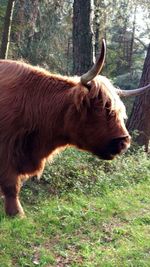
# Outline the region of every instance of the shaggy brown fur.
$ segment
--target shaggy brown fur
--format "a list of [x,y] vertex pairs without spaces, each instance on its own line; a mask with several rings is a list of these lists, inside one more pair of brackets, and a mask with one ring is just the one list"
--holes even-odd
[[[99,76],[91,82],[88,89],[80,83],[79,77],[63,77],[58,75],[54,75],[42,69],[25,64],[20,62],[0,60],[0,160],[1,164],[0,169],[0,185],[5,197],[5,208],[7,214],[12,215],[23,212],[18,195],[20,187],[20,177],[34,175],[43,170],[45,164],[45,160],[57,149],[70,145],[89,151],[103,158],[112,158],[124,149],[119,147],[116,153],[112,157],[108,145],[112,139],[129,136],[124,124],[125,110],[123,105],[109,81],[105,77]],[[128,137],[124,146],[129,146]]]

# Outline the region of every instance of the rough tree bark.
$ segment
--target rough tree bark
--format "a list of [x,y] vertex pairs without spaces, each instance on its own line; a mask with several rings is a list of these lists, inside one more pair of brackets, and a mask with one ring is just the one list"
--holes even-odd
[[[127,126],[129,130],[129,131],[138,130],[139,134],[136,139],[136,140],[139,145],[144,145],[147,152],[150,138],[150,91],[149,89],[144,95],[135,97],[135,100],[131,114],[131,115],[128,121]],[[144,64],[142,75],[140,83],[140,86],[142,86],[146,85],[150,83],[150,43],[149,45],[146,58]]]
[[90,68],[94,61],[94,43],[93,24],[94,2],[93,0],[74,0],[73,11],[73,73],[76,74],[80,75],[87,71]]
[[11,27],[13,11],[14,9],[15,0],[8,0],[8,1],[5,17],[4,24],[4,28],[2,36],[2,40],[0,52],[0,58],[4,59],[7,58],[9,46],[10,38]]

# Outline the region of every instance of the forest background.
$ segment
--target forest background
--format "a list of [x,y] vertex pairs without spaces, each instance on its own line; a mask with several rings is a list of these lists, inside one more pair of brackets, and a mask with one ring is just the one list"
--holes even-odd
[[[64,74],[73,74],[73,36],[72,32],[73,28],[73,1],[51,0],[52,1],[44,0],[19,0],[15,2],[13,14],[10,42],[8,57],[15,59],[22,59],[34,65],[40,65],[52,71]],[[127,0],[103,1],[95,0],[92,7],[94,16],[93,21],[94,52],[96,56],[100,50],[101,39],[105,38],[107,42],[107,58],[105,72],[109,78],[114,79],[118,85],[129,89],[138,85],[150,38],[150,20],[149,13],[150,5],[147,1]],[[7,2],[6,0],[1,0],[0,11],[0,37],[2,35]],[[84,0],[80,6],[85,5]],[[85,35],[85,40],[87,40]]]

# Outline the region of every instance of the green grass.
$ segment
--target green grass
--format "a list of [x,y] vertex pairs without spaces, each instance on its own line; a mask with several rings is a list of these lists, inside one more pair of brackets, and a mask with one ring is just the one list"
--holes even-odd
[[111,162],[102,162],[88,154],[77,152],[73,150],[67,150],[62,155],[57,157],[52,164],[47,167],[40,182],[28,181],[22,189],[21,198],[27,217],[23,219],[16,218],[12,219],[6,217],[4,213],[2,203],[0,207],[0,267],[54,266],[87,267],[114,267],[123,267],[130,266],[141,267],[150,266],[150,163],[143,151],[139,150],[121,157]]

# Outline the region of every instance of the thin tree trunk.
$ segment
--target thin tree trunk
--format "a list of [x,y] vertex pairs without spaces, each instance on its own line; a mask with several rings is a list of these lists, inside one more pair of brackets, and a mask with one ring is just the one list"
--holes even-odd
[[133,54],[134,41],[135,37],[136,23],[137,6],[135,6],[134,14],[133,25],[132,30],[132,34],[130,46],[129,57],[128,64],[129,70],[131,73],[132,68]]
[[4,28],[2,38],[2,40],[0,54],[0,58],[4,59],[7,58],[8,54],[9,45],[10,41],[10,35],[11,29],[12,17],[14,8],[15,0],[9,0],[7,6],[5,18],[4,23]]
[[96,2],[95,5],[96,5],[95,12],[95,55],[96,57],[99,53],[99,48],[100,50],[99,45],[100,29],[100,4]]
[[[148,150],[150,135],[150,91],[149,89],[144,95],[136,97],[135,100],[132,111],[131,115],[128,121],[127,126],[130,131],[138,130],[139,134],[136,139],[137,143],[140,145],[144,145],[146,149],[147,152]],[[145,60],[143,70],[141,79],[140,84],[141,87],[150,83],[150,43],[149,45],[147,55]]]
[[93,0],[74,0],[73,11],[73,73],[76,74],[80,75],[87,71],[90,68],[94,61],[94,47],[93,20],[93,14],[94,4]]

